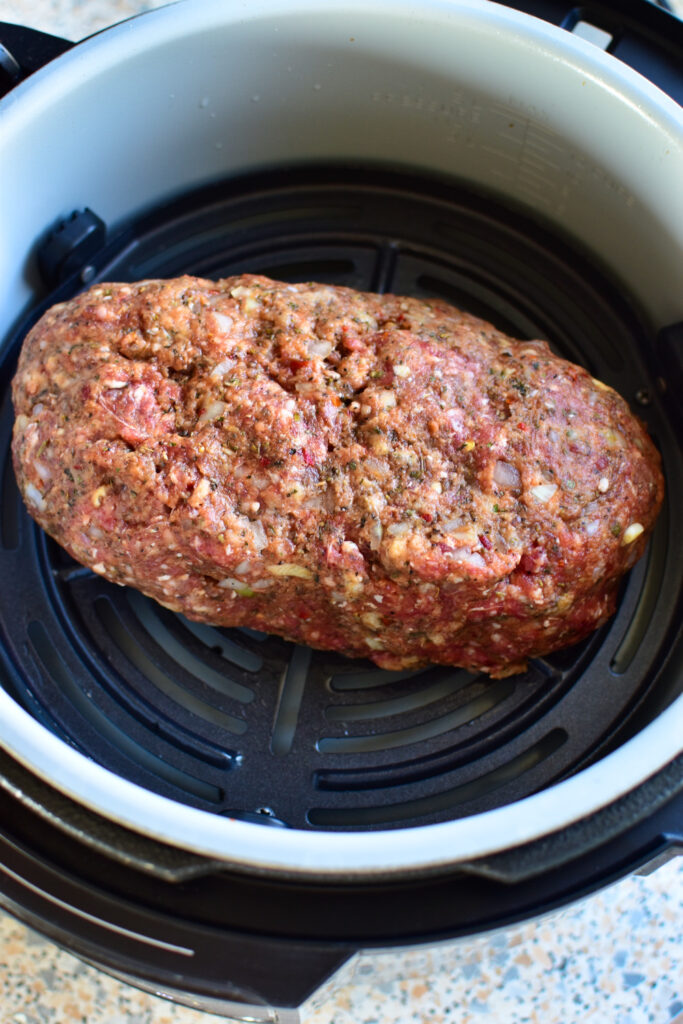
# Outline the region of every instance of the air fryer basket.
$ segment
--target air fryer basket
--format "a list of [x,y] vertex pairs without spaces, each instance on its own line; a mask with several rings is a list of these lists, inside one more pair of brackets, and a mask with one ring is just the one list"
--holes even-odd
[[[646,557],[625,584],[617,617],[586,642],[531,663],[526,674],[496,681],[445,667],[395,674],[245,630],[219,630],[187,621],[128,588],[119,588],[77,564],[33,525],[20,503],[8,455],[12,418],[8,394],[2,412],[3,473],[0,548],[3,578],[14,581],[0,593],[0,623],[8,640],[10,684],[16,699],[57,736],[117,774],[165,796],[218,814],[298,828],[365,829],[422,825],[476,813],[522,798],[579,769],[627,736],[641,704],[650,698],[671,649],[683,562],[681,548],[671,544],[670,508],[682,501],[679,445],[657,395],[656,370],[648,356],[655,343],[634,307],[584,253],[504,206],[438,180],[345,166],[253,175],[212,186],[151,212],[101,248],[45,302],[71,294],[87,280],[138,280],[187,272],[213,278],[251,270],[289,281],[320,279],[362,289],[444,297],[487,318],[516,337],[547,338],[555,350],[587,367],[631,399],[663,450],[669,499]],[[42,243],[43,273],[60,273],[54,253],[63,249],[64,226]],[[78,213],[66,223],[73,229],[85,219]]]

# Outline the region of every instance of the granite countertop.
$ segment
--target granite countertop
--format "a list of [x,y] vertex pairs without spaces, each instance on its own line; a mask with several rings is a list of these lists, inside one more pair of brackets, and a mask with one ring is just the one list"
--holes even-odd
[[[462,946],[446,963],[431,962],[428,952],[414,969],[396,980],[389,971],[356,969],[355,976],[340,977],[340,984],[303,1008],[304,1024],[470,1024],[483,1018],[509,1024],[683,1024],[683,858],[677,858],[646,877],[630,877],[554,917]],[[179,1007],[129,987],[88,966],[0,910],[0,1024],[218,1024],[223,1018]],[[164,0],[0,0],[0,20],[23,24],[75,40],[126,17],[164,4]],[[683,17],[683,0],[675,0],[675,7]]]

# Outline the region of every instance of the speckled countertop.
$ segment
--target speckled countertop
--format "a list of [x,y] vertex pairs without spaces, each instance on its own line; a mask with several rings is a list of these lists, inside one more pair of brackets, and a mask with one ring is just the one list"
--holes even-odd
[[[469,1024],[484,1019],[509,1024],[683,1024],[683,858],[677,858],[647,877],[631,877],[550,919],[462,945],[446,956],[427,950],[417,954],[399,978],[394,977],[390,961],[357,959],[337,977],[332,990],[323,990],[301,1010],[304,1024]],[[114,980],[87,966],[0,910],[0,1024],[217,1024],[225,1019],[177,1006]],[[162,0],[0,0],[0,20],[23,24],[75,40],[133,14],[163,5]],[[683,17],[683,0],[675,0],[675,7]]]

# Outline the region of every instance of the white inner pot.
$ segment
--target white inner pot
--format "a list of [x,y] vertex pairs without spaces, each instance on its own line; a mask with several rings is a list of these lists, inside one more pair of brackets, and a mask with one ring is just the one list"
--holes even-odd
[[[287,167],[295,163],[345,160],[413,169],[446,176],[492,192],[572,236],[619,280],[655,328],[683,319],[683,111],[658,89],[602,51],[562,30],[484,0],[430,0],[417,6],[404,0],[334,0],[323,5],[304,0],[195,0],[152,12],[86,41],[20,85],[0,103],[3,158],[0,168],[0,222],[3,226],[0,281],[0,319],[3,334],[31,300],[36,273],[31,256],[37,241],[58,218],[89,205],[113,228],[145,209],[194,186],[253,169]],[[1,742],[24,764],[88,807],[148,835],[243,866],[319,874],[388,872],[435,866],[489,854],[556,830],[608,804],[637,785],[683,750],[680,698],[617,751],[571,779],[513,805],[445,824],[386,832],[331,834],[269,829],[196,810],[155,795],[86,760],[49,733],[0,690]]]

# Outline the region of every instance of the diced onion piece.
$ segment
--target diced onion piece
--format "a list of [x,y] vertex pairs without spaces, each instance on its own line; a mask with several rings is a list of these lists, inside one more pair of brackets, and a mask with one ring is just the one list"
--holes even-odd
[[250,582],[250,587],[254,590],[264,590],[272,586],[274,581],[265,579],[261,579]]
[[483,568],[487,567],[484,558],[478,552],[474,552],[466,547],[454,549],[448,553],[451,558],[458,563],[463,563],[474,567]]
[[194,489],[188,500],[189,506],[197,509],[210,492],[211,488],[210,482],[206,477],[202,477]]
[[382,389],[377,392],[377,400],[380,407],[387,410],[395,407],[397,403],[396,395],[392,390]]
[[230,296],[241,301],[242,308],[245,312],[249,313],[256,309],[258,304],[255,299],[252,290],[248,287],[244,285],[240,285],[230,290]]
[[476,527],[472,524],[465,524],[457,520],[451,520],[440,526],[441,532],[447,537],[449,542],[461,546],[450,550],[469,550],[478,543],[478,535]]
[[462,427],[463,423],[463,413],[461,409],[456,406],[445,411],[443,415],[450,428],[455,431]]
[[226,314],[218,312],[214,312],[214,318],[220,331],[224,333],[229,333],[233,326],[233,318]]
[[236,364],[236,360],[232,358],[226,358],[217,363],[211,372],[210,377],[215,380],[219,379],[228,373]]
[[202,413],[198,421],[198,427],[200,427],[219,418],[225,411],[226,407],[226,403],[222,401],[212,401]]
[[498,460],[495,465],[493,473],[493,479],[499,486],[515,489],[521,488],[521,477],[519,472],[516,467],[506,462]]
[[28,481],[25,488],[25,496],[28,501],[41,511],[45,510],[46,504],[42,494],[34,484]]
[[267,546],[268,542],[263,524],[258,520],[251,521],[247,520],[246,526],[252,532],[255,547],[259,552]]
[[289,489],[287,492],[287,497],[296,501],[300,501],[306,493],[306,490],[302,484],[298,482],[293,482],[288,485]]
[[402,535],[412,531],[412,526],[410,522],[402,521],[401,522],[393,523],[388,526],[386,530],[386,534],[393,536]]
[[244,560],[235,567],[234,572],[238,575],[243,575],[249,572],[251,568],[251,564],[248,560]]
[[394,374],[400,378],[408,378],[411,373],[410,367],[405,364],[394,364],[393,369]]
[[332,351],[334,347],[333,342],[328,341],[321,339],[314,338],[306,342],[306,347],[311,355],[318,358],[325,359]]
[[375,630],[381,629],[383,625],[383,621],[381,616],[378,612],[370,611],[362,614],[361,618],[364,624],[369,628]]
[[45,465],[39,461],[34,461],[34,467],[39,476],[44,483],[49,481],[51,478],[51,472],[49,468]]
[[380,549],[383,533],[382,523],[376,520],[372,522],[369,530],[370,536],[370,546],[371,550],[376,551]]
[[601,523],[597,520],[593,520],[585,524],[584,528],[584,532],[589,536],[594,536],[598,531]]
[[374,650],[383,650],[385,645],[382,641],[375,637],[365,637],[364,640],[365,644]]
[[304,579],[311,579],[313,574],[309,569],[295,563],[280,563],[282,564],[268,566],[267,568],[270,573],[276,576],[283,577],[296,577]]
[[601,493],[605,493],[609,488],[609,479],[606,477],[602,477],[598,483],[598,491]]
[[325,506],[324,503],[323,498],[319,495],[313,493],[303,499],[301,503],[303,507],[314,510],[323,510]]
[[368,456],[363,460],[362,469],[370,476],[380,480],[387,472],[386,463],[372,456]]
[[480,568],[486,568],[486,562],[481,554],[477,552],[469,552],[463,556],[458,560],[473,567]]
[[622,544],[626,545],[630,544],[638,538],[644,531],[642,524],[636,522],[629,525],[624,532],[622,538]]
[[462,546],[464,547],[454,548],[448,549],[448,555],[455,560],[459,561],[463,560],[466,555],[470,554],[470,548]]
[[530,489],[532,495],[541,503],[547,503],[557,491],[557,484],[546,483],[535,486]]
[[294,389],[298,395],[303,395],[303,396],[315,394],[317,387],[315,381],[309,380],[305,380],[303,381],[299,381],[295,384]]

